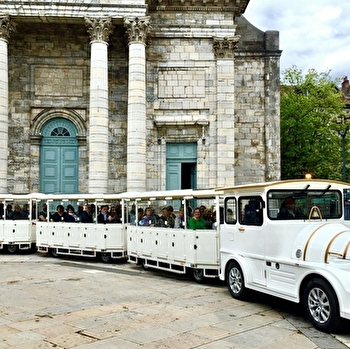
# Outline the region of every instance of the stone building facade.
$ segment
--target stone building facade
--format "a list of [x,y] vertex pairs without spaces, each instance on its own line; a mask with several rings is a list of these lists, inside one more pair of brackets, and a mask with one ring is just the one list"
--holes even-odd
[[262,32],[250,24],[243,15],[250,0],[73,0],[69,1],[27,0],[0,0],[0,192],[114,193],[113,192],[215,187],[280,179],[279,128],[279,66],[280,56],[278,31]]

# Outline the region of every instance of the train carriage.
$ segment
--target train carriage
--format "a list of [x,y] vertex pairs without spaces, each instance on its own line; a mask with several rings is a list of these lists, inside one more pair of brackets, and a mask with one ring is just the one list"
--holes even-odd
[[198,282],[203,281],[204,277],[218,277],[220,268],[219,245],[219,225],[213,222],[204,229],[194,230],[189,229],[187,222],[190,217],[190,211],[201,206],[219,213],[219,192],[212,190],[173,190],[175,191],[132,193],[127,193],[128,207],[134,207],[136,213],[140,208],[144,211],[150,207],[157,217],[162,212],[162,208],[171,206],[177,214],[179,209],[183,206],[184,212],[183,224],[178,227],[154,222],[146,225],[140,225],[140,220],[128,224],[128,251],[129,261],[140,264],[145,268],[151,267],[182,274],[190,273]]
[[28,250],[26,251],[34,250],[36,241],[36,228],[32,217],[35,210],[35,201],[30,194],[19,195],[11,194],[5,195],[4,193],[0,198],[0,249],[6,250],[10,253],[14,253],[20,250]]
[[[54,256],[67,255],[89,257],[100,257],[104,262],[108,262],[113,259],[127,259],[127,253],[126,230],[125,228],[123,208],[120,219],[116,221],[104,223],[98,223],[97,219],[99,210],[103,206],[122,205],[123,199],[117,195],[88,195],[42,195],[38,200],[38,204],[47,205],[47,215],[46,220],[38,220],[36,224],[37,234],[37,239],[36,243],[38,252],[43,253],[49,253]],[[55,221],[52,217],[59,205],[63,206],[65,210],[70,206],[77,209],[88,205],[94,208],[91,213],[92,217],[92,221],[88,223],[82,221],[78,212],[74,213],[76,217],[74,221]]]

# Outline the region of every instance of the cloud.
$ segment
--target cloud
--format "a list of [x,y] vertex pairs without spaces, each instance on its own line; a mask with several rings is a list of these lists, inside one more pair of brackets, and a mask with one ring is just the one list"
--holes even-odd
[[310,69],[315,69],[319,72],[331,70],[331,75],[333,79],[340,78],[346,75],[350,76],[350,63],[348,59],[350,52],[350,23],[344,14],[350,13],[350,2],[346,1],[332,2],[331,6],[329,0],[295,0],[291,1],[283,0],[251,0],[244,15],[252,24],[263,31],[270,30],[278,30],[280,33],[280,49],[283,50],[281,58],[281,71],[290,68],[293,64],[305,72]]

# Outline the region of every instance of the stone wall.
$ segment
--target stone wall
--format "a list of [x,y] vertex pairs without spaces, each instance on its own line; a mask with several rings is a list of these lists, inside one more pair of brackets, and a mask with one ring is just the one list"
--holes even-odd
[[[223,7],[212,5],[218,11],[207,11],[200,0],[197,7],[191,7],[189,1],[182,12],[180,2],[176,11],[165,6],[150,6],[149,12],[151,27],[146,48],[147,147],[146,152],[147,177],[144,190],[164,190],[166,185],[166,143],[171,142],[193,142],[197,144],[197,188],[204,188],[280,179],[279,130],[279,41],[277,32],[261,32],[243,18],[234,17],[231,11],[225,11]],[[29,21],[24,17],[13,18],[18,25],[9,42],[9,130],[8,191],[21,193],[39,191],[40,147],[40,129],[49,119],[60,115],[72,121],[78,130],[79,152],[79,192],[88,192],[89,162],[89,103],[90,41],[81,13],[78,18],[65,21],[39,22],[39,18]],[[108,192],[120,192],[127,189],[128,43],[125,36],[125,29],[120,19],[115,19],[113,32],[108,43],[109,126],[109,167]],[[237,47],[231,49],[221,48],[219,56],[215,45],[223,40],[236,38],[240,36]]]

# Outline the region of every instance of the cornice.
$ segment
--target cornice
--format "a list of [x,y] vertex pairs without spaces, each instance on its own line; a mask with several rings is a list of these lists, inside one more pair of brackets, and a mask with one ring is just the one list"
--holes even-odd
[[237,17],[243,14],[247,7],[250,0],[148,0],[148,8],[150,12],[161,11],[176,11],[181,12],[186,11],[217,12],[232,12]]
[[142,17],[147,15],[147,5],[142,1],[132,1],[120,3],[111,1],[93,1],[76,0],[60,1],[52,2],[54,1],[37,0],[33,1],[27,0],[12,1],[8,0],[0,0],[0,14],[8,14],[14,19],[22,19],[43,22],[72,22],[77,19],[83,19],[86,17],[111,17],[112,19],[122,19],[125,17]]

